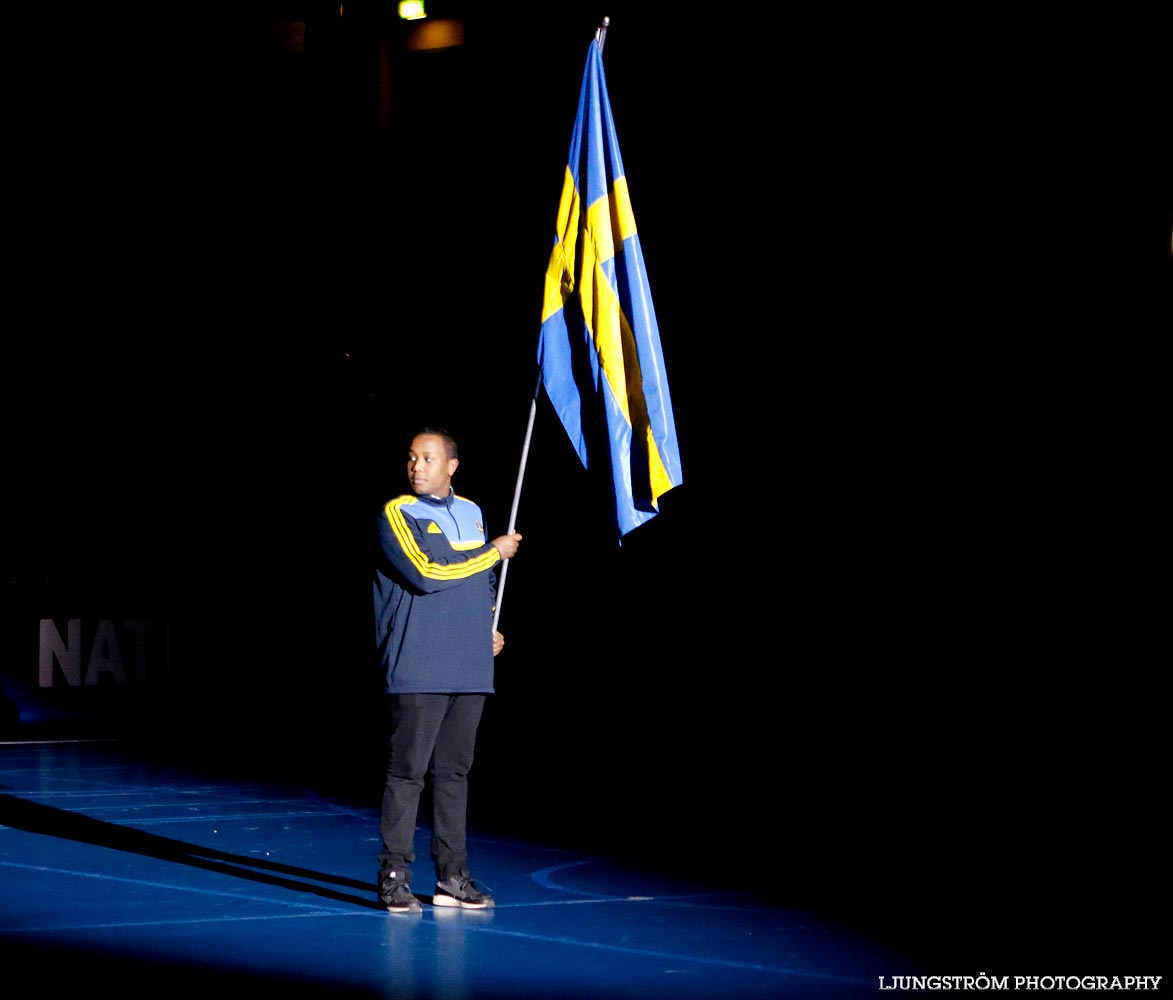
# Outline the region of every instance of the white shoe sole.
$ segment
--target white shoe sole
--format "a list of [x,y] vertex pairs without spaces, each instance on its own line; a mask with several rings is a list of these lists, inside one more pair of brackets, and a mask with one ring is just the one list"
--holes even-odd
[[478,903],[459,900],[451,896],[438,894],[433,897],[432,906],[441,907],[471,909],[479,910],[489,908],[493,905],[492,902],[484,902]]

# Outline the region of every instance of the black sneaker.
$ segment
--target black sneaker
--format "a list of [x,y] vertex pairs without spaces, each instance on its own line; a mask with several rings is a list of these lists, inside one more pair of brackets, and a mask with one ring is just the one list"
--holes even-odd
[[494,900],[490,895],[478,889],[467,873],[459,873],[437,883],[432,902],[434,906],[445,907],[456,907],[468,909],[484,909],[494,906]]
[[422,912],[422,907],[410,889],[411,871],[379,871],[378,892],[380,901],[390,913],[409,913]]

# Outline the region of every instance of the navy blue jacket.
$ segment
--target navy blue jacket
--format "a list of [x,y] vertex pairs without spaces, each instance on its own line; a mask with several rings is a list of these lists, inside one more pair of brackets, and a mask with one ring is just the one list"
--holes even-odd
[[486,541],[483,517],[477,504],[453,494],[443,500],[428,496],[401,495],[385,504],[378,519],[378,547],[373,587],[377,650],[385,676],[385,691],[389,694],[420,693],[493,693],[492,622],[500,551]]

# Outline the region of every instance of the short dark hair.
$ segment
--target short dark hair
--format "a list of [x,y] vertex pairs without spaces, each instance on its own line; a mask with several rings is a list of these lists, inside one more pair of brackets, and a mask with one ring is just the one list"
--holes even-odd
[[458,458],[458,451],[457,442],[450,432],[444,428],[440,427],[425,426],[417,431],[413,438],[423,435],[428,435],[440,437],[444,443],[447,458],[452,459]]

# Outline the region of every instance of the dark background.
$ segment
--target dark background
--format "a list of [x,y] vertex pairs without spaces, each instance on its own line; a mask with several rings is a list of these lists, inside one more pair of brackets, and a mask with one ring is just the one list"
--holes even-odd
[[[847,13],[695,15],[658,3],[523,5],[502,16],[481,5],[428,5],[465,21],[463,47],[413,53],[387,8],[303,3],[90,15],[58,8],[21,24],[14,59],[5,393],[4,592],[13,629],[47,616],[156,616],[176,626],[176,681],[151,708],[145,729],[211,764],[280,770],[371,801],[380,786],[378,678],[368,661],[370,524],[380,502],[404,487],[403,448],[419,424],[444,423],[462,443],[457,489],[482,503],[493,534],[508,524],[533,392],[542,285],[588,42],[606,13],[605,71],[663,341],[685,476],[658,516],[618,546],[545,398],[540,396],[516,524],[526,540],[507,577],[500,627],[508,641],[481,736],[472,815],[529,836],[765,887],[790,901],[882,916],[960,948],[979,937],[1075,957],[1104,936],[1087,914],[1120,921],[1110,944],[1149,957],[1133,907],[1156,883],[1154,664],[1141,633],[1154,601],[1119,560],[1134,551],[1151,486],[1136,432],[1155,420],[1139,326],[1099,323],[1104,296],[1066,268],[1087,174],[1080,155],[1092,134],[1111,137],[1120,156],[1149,141],[1148,106],[1103,96],[1144,26],[1097,39],[1090,24]],[[380,104],[380,47],[387,51],[390,103]],[[304,51],[284,44],[291,26],[304,25]]]

